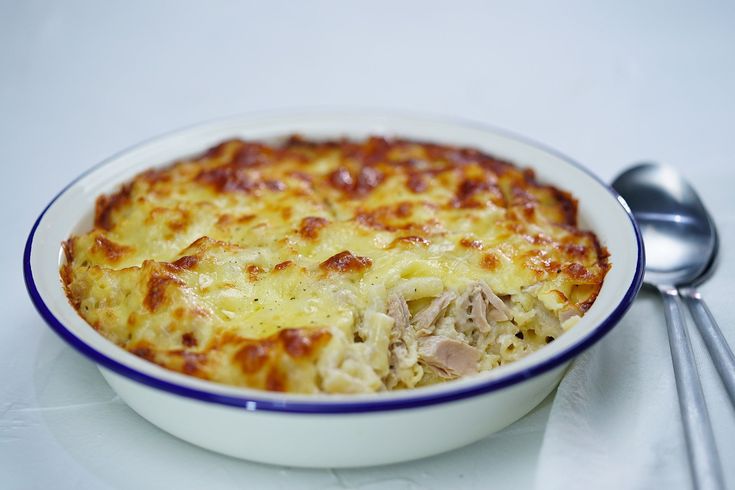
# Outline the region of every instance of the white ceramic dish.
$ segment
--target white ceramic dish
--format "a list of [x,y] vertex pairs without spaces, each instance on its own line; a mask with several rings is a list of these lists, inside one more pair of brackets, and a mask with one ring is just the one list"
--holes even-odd
[[[472,124],[421,117],[360,112],[313,112],[249,115],[206,123],[156,138],[115,155],[78,178],[57,195],[37,220],[28,238],[24,258],[24,273],[29,294],[43,318],[62,338],[97,364],[106,380],[128,405],[153,424],[189,442],[228,455],[263,462],[295,466],[322,467],[366,466],[404,461],[439,453],[474,442],[522,417],[554,389],[572,359],[607,333],[628,309],[641,284],[644,259],[640,235],[623,201],[607,186],[565,156],[503,132]],[[109,192],[139,172],[203,150],[227,138],[270,139],[296,132],[310,138],[341,137],[362,138],[372,134],[394,135],[440,143],[468,145],[536,170],[539,179],[572,192],[580,201],[580,224],[594,231],[611,253],[612,267],[594,305],[574,328],[537,352],[517,362],[468,379],[408,391],[354,396],[321,396],[281,394],[220,385],[169,371],[136,357],[103,338],[85,323],[69,304],[62,289],[58,271],[63,258],[60,244],[72,233],[90,229],[96,196]]]

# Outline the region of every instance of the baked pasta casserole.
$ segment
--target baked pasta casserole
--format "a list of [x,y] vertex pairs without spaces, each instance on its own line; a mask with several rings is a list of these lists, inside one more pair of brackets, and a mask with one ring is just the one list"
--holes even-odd
[[66,259],[60,273],[69,301],[82,317],[103,336],[132,353],[168,369],[220,383],[278,391],[305,393],[361,393],[413,388],[473,374],[515,361],[547,344],[572,327],[593,304],[609,268],[608,253],[593,234],[577,227],[577,202],[568,192],[537,182],[532,169],[522,169],[474,149],[399,139],[312,141],[293,136],[276,144],[237,140],[226,141],[197,156],[142,173],[114,193],[98,197],[93,228],[88,233],[72,236],[63,244]]

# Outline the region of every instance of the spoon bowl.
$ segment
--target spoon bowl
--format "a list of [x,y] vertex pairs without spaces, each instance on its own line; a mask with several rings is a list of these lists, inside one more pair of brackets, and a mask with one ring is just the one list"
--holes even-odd
[[692,283],[706,271],[715,254],[717,237],[714,226],[701,200],[689,184],[673,169],[660,165],[645,163],[629,169],[615,179],[613,186],[628,203],[640,227],[644,240],[647,261],[644,281],[651,285],[681,286]]

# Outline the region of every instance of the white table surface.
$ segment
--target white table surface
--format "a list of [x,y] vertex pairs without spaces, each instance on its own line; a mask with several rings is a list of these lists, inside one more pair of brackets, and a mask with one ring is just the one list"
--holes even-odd
[[[488,122],[537,139],[579,160],[607,181],[632,162],[649,159],[674,165],[692,180],[716,218],[723,239],[721,267],[713,280],[702,288],[726,335],[735,342],[734,259],[731,244],[735,243],[735,90],[735,4],[712,2],[504,2],[256,2],[56,2],[0,1],[0,153],[3,238],[0,242],[2,317],[0,332],[0,488],[284,488],[527,488],[533,486],[536,466],[553,395],[528,416],[502,432],[469,447],[418,462],[359,470],[302,470],[261,465],[223,457],[175,439],[141,419],[116,397],[93,365],[59,340],[45,325],[27,298],[20,269],[22,248],[33,221],[53,195],[80,172],[113,153],[150,136],[199,121],[246,111],[327,105],[429,111]],[[723,460],[728,468],[735,458],[733,413],[696,336],[695,346]],[[643,297],[632,308],[657,316],[662,311],[651,295]]]

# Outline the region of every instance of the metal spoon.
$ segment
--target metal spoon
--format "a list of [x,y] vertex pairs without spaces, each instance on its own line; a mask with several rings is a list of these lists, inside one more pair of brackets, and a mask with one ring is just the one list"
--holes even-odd
[[694,284],[707,270],[717,246],[717,239],[712,222],[700,199],[688,183],[673,169],[653,164],[641,164],[627,170],[614,180],[613,186],[627,202],[641,228],[646,252],[645,283],[658,289],[663,299],[680,408],[695,487],[699,489],[724,489],[724,481],[710,422],[690,342],[682,315],[678,287]]
[[[691,282],[678,284],[680,293],[689,308],[702,336],[733,405],[735,405],[735,356],[696,287],[705,282],[712,274],[716,267],[719,245],[719,239],[715,224],[696,193],[673,169],[651,164],[644,164],[632,168],[620,175],[614,184],[615,187],[622,186],[625,193],[638,192],[633,186],[643,178],[651,180],[654,170],[661,173],[657,186],[664,186],[668,183],[675,182],[678,189],[685,189],[684,204],[672,203],[664,199],[651,205],[658,209],[654,212],[660,215],[671,214],[670,220],[676,223],[686,223],[679,228],[681,233],[687,233],[687,224],[697,223],[699,227],[700,239],[703,243],[699,258],[702,262],[707,261],[703,272]],[[638,210],[645,205],[637,201],[640,197],[628,196],[629,202],[634,202],[633,211],[640,220],[646,220],[645,211]],[[643,192],[650,192],[650,189],[639,189]],[[674,195],[675,191],[669,189],[669,194]],[[649,266],[653,258],[649,257]],[[681,209],[674,209],[675,205]]]

